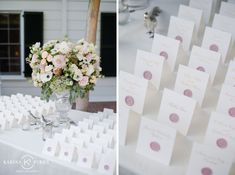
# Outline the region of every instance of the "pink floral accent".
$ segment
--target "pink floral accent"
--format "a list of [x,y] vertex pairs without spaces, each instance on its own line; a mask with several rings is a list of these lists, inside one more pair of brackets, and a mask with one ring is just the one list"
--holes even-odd
[[126,96],[125,99],[125,103],[129,106],[133,106],[134,104],[134,98],[131,96]]
[[88,84],[88,80],[89,80],[88,76],[83,76],[79,82],[79,85],[83,87],[87,85]]
[[53,65],[57,68],[64,68],[62,67],[66,66],[66,60],[64,56],[62,55],[56,55],[53,59],[52,61]]
[[231,117],[235,117],[235,107],[231,107],[233,108],[229,108],[228,113]]
[[182,43],[183,42],[183,38],[179,35],[178,35],[174,38],[177,40],[181,42]]
[[205,72],[205,68],[201,66],[197,67],[196,69],[200,71]]
[[218,45],[214,44],[213,44],[211,45],[210,45],[209,49],[213,51],[218,52],[219,50],[219,49]]
[[179,117],[178,114],[174,113],[171,113],[169,117],[169,120],[174,123],[177,123],[179,121]]
[[227,147],[228,143],[227,142],[224,138],[220,138],[218,139],[217,139],[216,143],[218,147],[223,149]]
[[204,175],[213,175],[213,172],[209,167],[205,167],[201,169],[201,174]]
[[165,59],[166,61],[168,59],[168,55],[167,52],[163,51],[161,51],[160,54],[161,57],[162,55]]
[[185,89],[187,90],[184,90],[183,94],[186,96],[191,97],[192,97],[193,94],[191,90],[189,89]]
[[144,71],[143,76],[145,79],[150,80],[152,79],[152,73],[149,71]]
[[159,143],[155,141],[151,141],[153,142],[150,142],[149,147],[150,145],[151,150],[156,151],[156,152],[160,151],[161,148]]

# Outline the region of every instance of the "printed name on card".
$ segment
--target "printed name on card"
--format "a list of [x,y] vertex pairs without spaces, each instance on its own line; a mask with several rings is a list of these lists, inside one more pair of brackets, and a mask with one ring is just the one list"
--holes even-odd
[[202,105],[207,89],[209,80],[209,74],[204,72],[199,71],[183,65],[179,65],[179,68],[176,79],[175,86],[174,90],[179,93],[192,98],[196,100],[199,104],[200,105]]
[[171,15],[169,27],[168,29],[168,33],[167,36],[173,38],[177,40],[181,43],[184,50],[185,51],[189,51],[192,43],[192,41],[195,35],[195,23],[192,21],[187,20],[172,16]]
[[230,152],[222,151],[222,150],[211,147],[211,146],[194,143],[191,153],[189,164],[187,171],[187,175],[228,175],[232,162],[232,156],[233,156]]
[[199,71],[208,73],[210,76],[210,82],[213,83],[218,69],[219,65],[221,61],[221,54],[219,53],[214,52],[207,49],[201,48],[197,46],[193,46],[190,57],[188,66],[195,69]]
[[173,151],[176,138],[176,130],[163,124],[154,121],[146,118],[142,118],[141,121],[138,140],[136,152],[151,159],[162,163],[166,165],[169,165],[171,160],[172,154]]
[[158,120],[174,128],[184,135],[187,135],[188,130],[190,126],[193,116],[195,112],[197,103],[196,100],[187,97],[181,94],[175,92],[171,90],[165,88],[163,92],[160,108],[158,116]]
[[119,100],[120,106],[123,106],[131,110],[140,114],[142,114],[143,113],[145,98],[147,90],[148,85],[148,81],[146,79],[140,78],[129,73],[121,71],[120,73],[119,80]]

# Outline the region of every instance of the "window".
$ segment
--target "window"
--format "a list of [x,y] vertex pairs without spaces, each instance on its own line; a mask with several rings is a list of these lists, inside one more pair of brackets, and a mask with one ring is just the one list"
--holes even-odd
[[20,13],[0,13],[0,74],[3,75],[21,75],[21,67],[22,63],[21,58],[21,43],[20,30],[21,26]]

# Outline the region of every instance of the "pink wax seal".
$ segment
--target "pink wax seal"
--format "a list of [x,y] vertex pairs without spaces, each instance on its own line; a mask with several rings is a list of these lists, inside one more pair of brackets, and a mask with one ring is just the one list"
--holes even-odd
[[207,167],[205,167],[201,169],[201,174],[204,175],[213,175],[213,171],[209,168]]
[[169,120],[174,123],[177,123],[179,120],[179,116],[175,113],[171,113],[169,117]]
[[50,148],[49,146],[47,149],[48,152],[51,152],[52,150],[51,146]]
[[131,96],[126,96],[125,99],[126,104],[129,106],[133,106],[134,104],[134,98]]
[[104,165],[104,169],[107,170],[109,170],[109,165]]
[[168,55],[167,52],[163,51],[161,51],[160,54],[161,57],[162,55],[165,59],[166,61],[168,59]]
[[221,139],[217,139],[216,143],[219,148],[226,148],[228,144],[227,145],[227,141],[223,138],[219,138]]
[[185,96],[192,97],[192,91],[189,89],[186,89],[186,91],[185,89],[183,93]]
[[217,45],[215,44],[211,44],[213,45],[210,45],[209,49],[213,51],[218,52],[219,49]]
[[145,79],[150,80],[152,79],[152,73],[149,71],[144,71],[143,76]]
[[69,153],[68,152],[64,152],[64,155],[67,156],[68,156]]
[[181,42],[182,43],[183,42],[183,38],[180,36],[178,35],[174,38],[177,40]]
[[228,112],[231,117],[235,117],[235,107],[231,107],[233,108],[229,108]]
[[154,141],[153,140],[150,144],[150,148],[154,151],[158,152],[160,149],[160,144]]
[[87,158],[84,157],[82,160],[83,162],[87,162]]
[[201,66],[197,67],[196,69],[200,71],[205,72],[205,68]]

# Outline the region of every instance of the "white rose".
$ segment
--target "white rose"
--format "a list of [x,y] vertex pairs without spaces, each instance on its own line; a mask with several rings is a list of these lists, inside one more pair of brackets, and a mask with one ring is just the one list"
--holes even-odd
[[87,70],[86,75],[90,76],[94,71],[94,69],[93,65],[89,65]]
[[42,53],[42,57],[43,59],[47,58],[48,54],[48,52],[47,51],[43,51]]
[[52,70],[53,68],[53,66],[51,65],[49,65],[45,67],[45,72],[48,72]]

